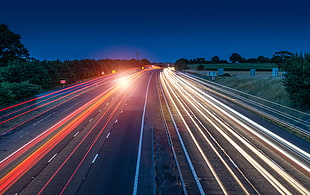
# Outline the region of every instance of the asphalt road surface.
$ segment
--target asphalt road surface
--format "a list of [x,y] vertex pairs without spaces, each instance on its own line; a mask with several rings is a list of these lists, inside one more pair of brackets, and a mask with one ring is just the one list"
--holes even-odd
[[[306,194],[310,194],[310,143],[293,135],[276,125],[277,123],[234,103],[234,99],[214,93],[193,77],[166,69],[146,69],[148,70],[127,71],[86,81],[40,95],[32,99],[0,110],[0,194],[158,194]],[[309,139],[309,131],[305,128],[303,135]]]

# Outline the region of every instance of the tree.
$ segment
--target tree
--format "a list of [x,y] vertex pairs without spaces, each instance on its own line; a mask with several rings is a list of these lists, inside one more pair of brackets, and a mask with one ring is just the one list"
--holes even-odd
[[219,63],[220,62],[220,58],[218,56],[214,56],[211,58],[211,62],[214,63]]
[[29,55],[28,51],[20,41],[21,37],[20,35],[9,30],[8,25],[2,24],[0,24],[0,66],[6,66],[8,62],[13,60],[20,59],[24,59],[29,57]]
[[197,66],[197,70],[204,70],[205,68],[203,64],[201,64]]
[[296,54],[292,54],[291,57],[283,62],[283,70],[287,72],[285,75],[284,83],[286,90],[289,94],[291,100],[295,102],[297,106],[301,107],[304,109],[309,109],[310,107],[310,54],[299,54],[301,55]]
[[237,63],[236,62],[240,63],[244,62],[244,58],[242,57],[237,53],[232,53],[230,57],[230,61],[233,63]]
[[274,63],[277,63],[279,66],[279,68],[282,68],[284,62],[285,64],[285,61],[290,60],[293,56],[294,54],[290,52],[286,51],[279,51],[274,53],[276,54],[272,56],[274,57],[270,60]]
[[262,56],[258,56],[257,59],[257,63],[266,63],[270,62],[270,59],[267,57]]
[[143,59],[141,60],[140,61],[141,65],[148,65],[152,63],[147,59]]
[[187,59],[186,59],[182,58],[178,60],[175,62],[175,69],[177,70],[181,70],[189,68],[187,67],[188,61]]
[[283,61],[287,59],[290,59],[294,54],[290,52],[286,51],[277,51],[279,52],[275,52],[275,56],[279,56],[281,59]]
[[257,63],[257,59],[255,58],[250,58],[246,60],[245,61],[245,62],[250,63]]

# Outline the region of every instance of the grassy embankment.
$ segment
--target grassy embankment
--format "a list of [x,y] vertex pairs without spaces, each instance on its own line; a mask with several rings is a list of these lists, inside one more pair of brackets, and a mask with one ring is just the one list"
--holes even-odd
[[228,77],[219,77],[214,81],[216,82],[235,89],[263,98],[286,106],[292,107],[293,105],[292,101],[289,100],[289,96],[284,87],[281,79],[267,78],[250,78]]
[[[271,77],[272,68],[277,67],[275,64],[254,64],[247,63],[243,64],[205,64],[205,70],[216,70],[219,68],[224,68],[224,73],[228,73],[235,76],[225,77],[220,76],[215,79],[215,82],[256,96],[281,104],[286,106],[293,107],[293,102],[289,100],[289,97],[282,82],[282,79],[278,77]],[[190,70],[187,71],[196,73],[207,74],[207,71],[197,71],[197,64],[192,64],[194,65],[189,65]],[[252,67],[258,70],[256,71],[264,70],[264,72],[257,73],[257,76],[250,77],[249,71]],[[248,72],[247,77],[239,76],[237,75],[244,75],[244,72],[239,72],[243,70]],[[237,69],[239,71],[233,71]]]

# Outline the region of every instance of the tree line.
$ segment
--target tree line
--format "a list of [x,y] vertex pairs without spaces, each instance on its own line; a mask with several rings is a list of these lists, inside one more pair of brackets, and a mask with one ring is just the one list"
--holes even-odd
[[284,58],[292,57],[293,53],[286,51],[277,51],[279,52],[275,52],[272,58],[265,57],[263,56],[259,56],[256,58],[250,58],[246,59],[246,58],[237,53],[232,53],[230,56],[229,61],[220,59],[218,56],[214,56],[210,59],[212,60],[206,60],[205,58],[201,57],[190,59],[186,59],[182,58],[182,60],[185,60],[186,64],[219,64],[238,63],[281,63]]
[[21,36],[9,30],[8,26],[0,23],[0,105],[5,104],[9,104],[22,99],[30,97],[39,93],[43,90],[59,87],[60,85],[59,81],[65,79],[69,85],[86,79],[100,76],[104,73],[110,73],[114,70],[117,71],[132,68],[139,68],[142,66],[151,63],[146,59],[138,60],[134,59],[128,60],[120,60],[104,59],[100,60],[88,59],[59,61],[61,60],[48,61],[46,60],[42,61],[28,57],[30,56],[28,51],[20,41]]

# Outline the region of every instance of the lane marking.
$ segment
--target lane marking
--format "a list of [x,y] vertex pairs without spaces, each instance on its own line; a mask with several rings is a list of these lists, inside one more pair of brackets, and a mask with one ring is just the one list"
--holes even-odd
[[232,159],[229,159],[234,166],[235,168],[240,169],[238,167]]
[[[147,86],[146,95],[144,105],[142,118],[141,125],[140,133],[139,144],[137,160],[135,175],[134,186],[133,191],[133,195],[137,195],[138,185],[138,181],[140,166],[141,157],[142,143],[143,133],[144,127],[145,115],[146,111],[146,107],[148,96],[148,92],[151,79],[154,73],[152,73],[151,77],[149,79]],[[127,105],[126,103],[125,105]]]
[[110,132],[109,132],[106,137],[106,139],[108,139],[110,135]]
[[94,158],[92,162],[92,164],[94,164],[98,156],[98,153],[97,153]]
[[55,153],[48,161],[49,164],[57,155],[57,153]]
[[118,120],[117,118],[115,121],[115,125],[118,121]]
[[94,119],[92,117],[88,122],[90,122]]
[[79,134],[79,130],[77,133],[75,133],[73,137],[75,137]]

